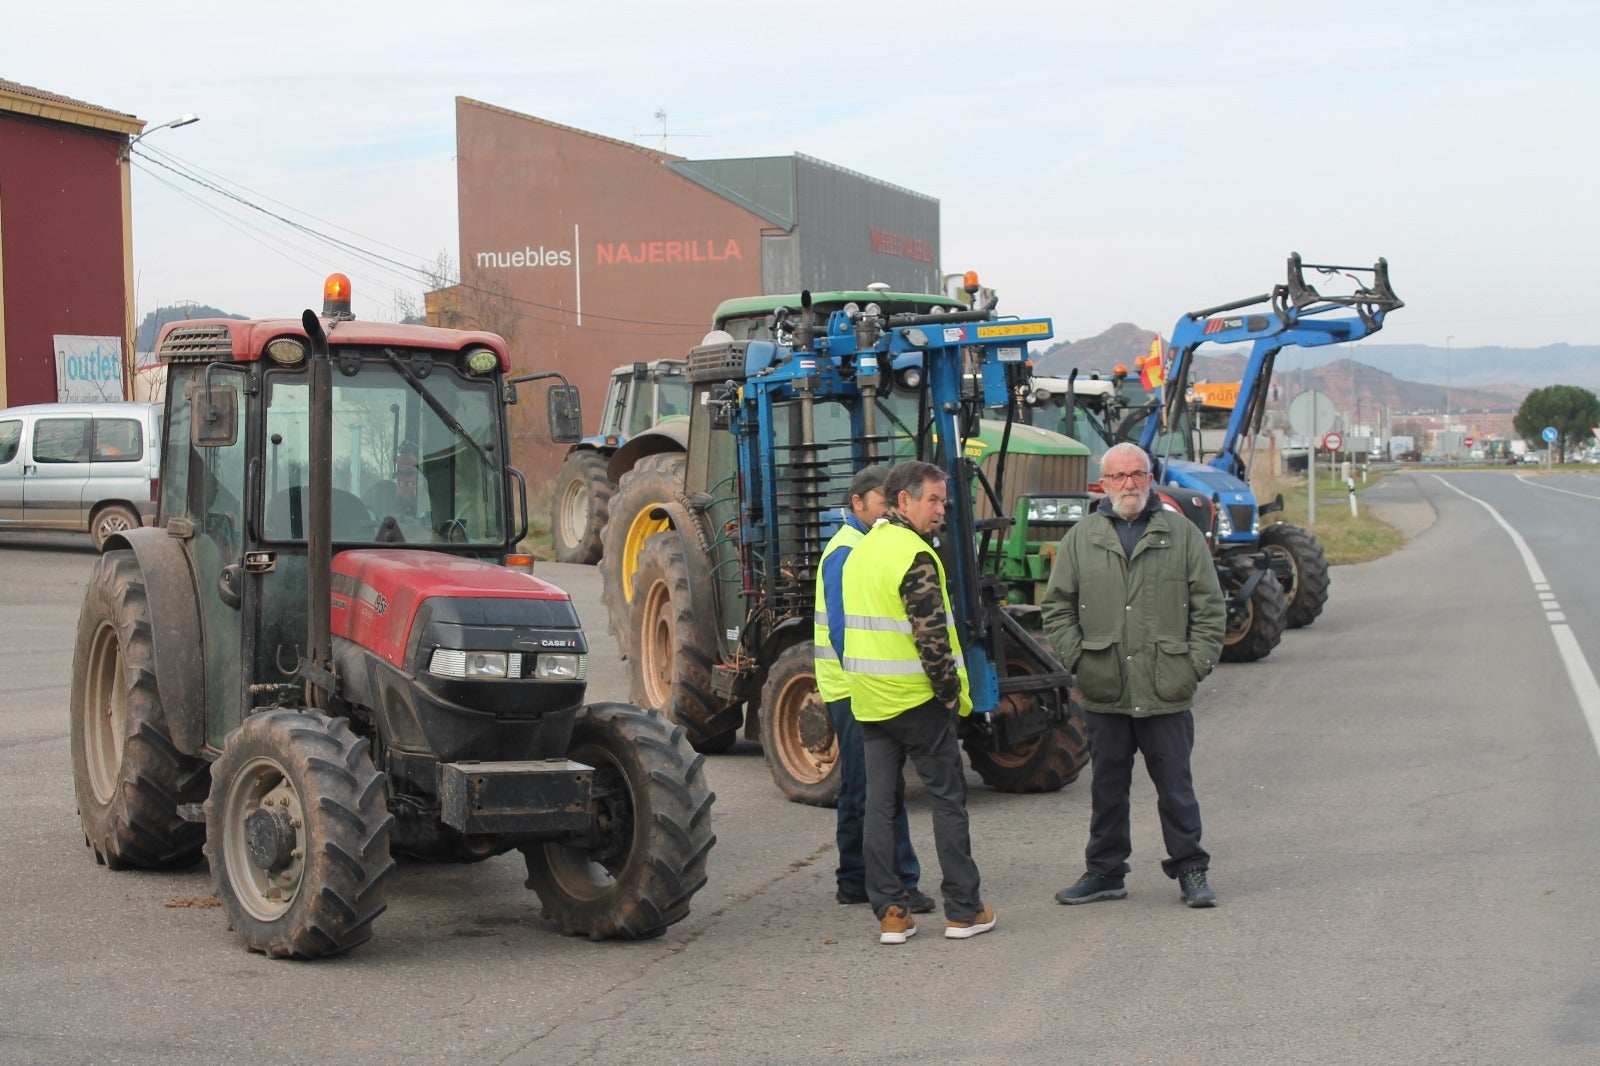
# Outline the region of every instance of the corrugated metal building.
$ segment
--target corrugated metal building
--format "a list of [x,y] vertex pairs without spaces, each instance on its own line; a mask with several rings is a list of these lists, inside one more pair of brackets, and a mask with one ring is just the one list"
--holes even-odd
[[[0,80],[0,407],[57,400],[57,336],[116,338],[122,353],[131,352],[134,313],[129,168],[121,156],[129,142],[146,124],[140,119],[10,81]],[[98,376],[105,368],[95,365],[90,368]],[[124,399],[121,390],[107,399]]]
[[[726,298],[768,293],[853,288],[881,281],[898,291],[933,292],[939,285],[939,201],[806,155],[692,160],[458,97],[457,120],[461,286],[429,295],[429,321],[486,328],[509,336],[518,370],[559,369],[582,389],[588,426],[594,428],[611,368],[634,361],[683,356],[708,331],[715,306]],[[526,418],[518,428],[518,461],[540,482],[553,477],[562,450],[549,445],[539,418]]]

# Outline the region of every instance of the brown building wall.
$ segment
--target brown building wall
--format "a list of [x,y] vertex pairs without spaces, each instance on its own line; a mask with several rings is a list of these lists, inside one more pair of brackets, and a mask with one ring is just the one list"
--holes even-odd
[[[704,337],[719,299],[761,292],[761,237],[767,221],[666,168],[676,157],[458,97],[457,114],[461,286],[454,294],[465,324],[506,334],[516,371],[559,370],[582,390],[586,432],[596,428],[610,370],[627,362],[682,356]],[[531,495],[547,493],[565,448],[549,444],[541,396],[515,415],[514,460],[529,474]]]
[[0,114],[0,283],[3,287],[3,406],[56,401],[55,353],[51,339],[56,335],[125,336],[130,313],[125,282],[124,171],[117,158],[126,137],[114,132],[92,130],[25,116]]

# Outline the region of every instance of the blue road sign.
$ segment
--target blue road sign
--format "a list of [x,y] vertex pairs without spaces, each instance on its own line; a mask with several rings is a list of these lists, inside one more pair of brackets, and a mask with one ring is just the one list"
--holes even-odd
[[1559,434],[1555,427],[1546,426],[1543,430],[1541,435],[1546,442],[1553,443],[1558,439]]

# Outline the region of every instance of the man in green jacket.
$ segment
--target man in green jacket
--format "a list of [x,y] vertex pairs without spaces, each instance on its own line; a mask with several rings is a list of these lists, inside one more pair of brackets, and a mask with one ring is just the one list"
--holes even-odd
[[1201,820],[1189,766],[1194,737],[1192,695],[1220,656],[1226,623],[1225,604],[1205,535],[1186,518],[1163,509],[1151,486],[1150,459],[1138,445],[1122,442],[1103,455],[1101,482],[1108,496],[1062,539],[1041,608],[1044,630],[1061,659],[1077,676],[1092,752],[1092,812],[1084,875],[1055,896],[1064,905],[1124,898],[1130,852],[1129,793],[1135,752],[1141,753],[1158,796],[1158,810],[1168,857],[1161,865],[1166,875],[1179,881],[1183,901],[1190,907],[1213,907],[1216,895],[1206,882],[1210,858],[1201,845]]

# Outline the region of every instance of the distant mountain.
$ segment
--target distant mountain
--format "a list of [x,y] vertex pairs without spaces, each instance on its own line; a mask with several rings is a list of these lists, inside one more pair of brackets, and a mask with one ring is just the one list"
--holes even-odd
[[[1325,393],[1339,410],[1441,411],[1514,410],[1532,388],[1560,383],[1600,390],[1600,346],[1554,345],[1536,349],[1479,348],[1451,350],[1447,382],[1444,350],[1418,345],[1357,344],[1310,348],[1290,348],[1281,353],[1273,375],[1283,398],[1309,388]],[[1122,322],[1091,338],[1058,343],[1033,355],[1036,373],[1065,377],[1076,367],[1082,377],[1096,371],[1106,377],[1118,363],[1133,371],[1136,359],[1148,351],[1155,332]],[[1238,381],[1247,358],[1238,348],[1213,355],[1196,354],[1194,376],[1197,381]]]
[[227,312],[205,305],[185,304],[158,308],[145,316],[137,332],[135,346],[137,352],[153,352],[159,330],[168,322],[209,318],[226,318],[243,320],[248,317]]

